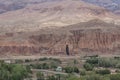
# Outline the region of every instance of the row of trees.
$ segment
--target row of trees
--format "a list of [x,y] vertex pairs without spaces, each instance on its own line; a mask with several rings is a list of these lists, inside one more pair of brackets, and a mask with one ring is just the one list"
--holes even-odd
[[81,76],[80,78],[75,76],[71,74],[67,76],[58,74],[45,77],[45,75],[43,73],[39,72],[35,75],[37,75],[37,80],[120,80],[120,74],[116,74],[106,75],[92,74]]
[[64,69],[66,73],[79,73],[80,72],[78,68],[76,67],[65,67]]
[[67,80],[120,80],[120,74],[114,74],[106,76],[102,76],[95,74],[93,75],[81,76],[82,77],[78,78],[74,76],[69,77]]
[[16,60],[15,59],[15,63],[23,63],[32,62],[39,61],[37,62],[42,61],[52,61],[57,63],[61,63],[62,62],[58,59],[54,58],[48,58],[44,57],[44,58],[35,59],[31,59],[19,60],[20,59]]
[[64,75],[59,74],[44,76],[46,75],[41,72],[39,72],[35,75],[37,76],[37,80],[66,80],[68,78]]
[[99,68],[97,67],[109,68],[113,68],[120,69],[120,59],[118,58],[102,58],[96,57],[92,57],[88,59],[87,59],[84,65],[82,66],[86,69],[84,70],[91,71],[95,68],[93,67]]
[[0,80],[23,80],[23,79],[28,77],[30,72],[32,72],[29,70],[31,69],[26,66],[24,66],[17,64],[7,64],[3,62],[0,62]]
[[91,58],[86,60],[86,63],[88,63],[96,67],[100,67],[111,68],[119,68],[120,70],[120,59],[118,58],[103,58],[93,57]]
[[57,67],[57,64],[53,63],[49,64],[48,63],[44,63],[38,64],[40,63],[36,64],[30,64],[30,66],[34,69],[54,69],[54,71]]

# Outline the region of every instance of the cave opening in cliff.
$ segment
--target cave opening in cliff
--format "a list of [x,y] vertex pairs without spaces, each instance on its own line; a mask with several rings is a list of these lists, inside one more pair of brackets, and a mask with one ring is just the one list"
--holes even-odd
[[69,57],[70,54],[69,51],[69,47],[70,46],[66,45],[66,53]]

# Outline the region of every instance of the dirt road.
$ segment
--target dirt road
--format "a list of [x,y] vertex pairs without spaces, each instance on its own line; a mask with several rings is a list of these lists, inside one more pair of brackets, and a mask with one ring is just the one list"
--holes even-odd
[[15,59],[23,59],[21,60],[28,59],[33,59],[46,58],[50,58],[63,59],[74,59],[75,58],[76,59],[81,57],[79,56],[10,56],[8,57],[1,57],[0,60],[5,60],[10,59],[14,60]]

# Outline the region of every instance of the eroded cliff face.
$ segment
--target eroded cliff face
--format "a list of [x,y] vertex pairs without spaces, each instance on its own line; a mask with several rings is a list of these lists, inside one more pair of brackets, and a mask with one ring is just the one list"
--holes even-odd
[[[77,25],[77,29],[76,26],[73,26],[73,28],[69,27],[70,28],[57,29],[59,30],[55,32],[57,33],[39,33],[35,34],[29,33],[30,34],[26,36],[27,38],[21,41],[14,40],[14,38],[11,40],[6,41],[7,38],[5,36],[3,40],[1,36],[0,45],[0,54],[5,54],[18,55],[33,55],[37,54],[44,55],[66,55],[66,47],[68,44],[70,55],[74,55],[79,54],[82,52],[96,52],[107,53],[112,52],[110,53],[120,52],[120,30],[119,26],[111,27],[110,26],[106,28],[102,25],[104,28],[94,26],[96,27],[92,28],[94,27],[89,27],[83,28]],[[7,37],[11,38],[11,36],[14,37],[19,35],[7,34],[6,33]],[[111,26],[113,26],[112,24]],[[20,38],[21,40],[21,37]],[[13,40],[15,41],[12,41]]]
[[89,30],[86,32],[80,30],[74,31],[71,32],[73,33],[72,40],[74,45],[75,43],[76,47],[77,48],[95,51],[100,51],[104,52],[105,50],[105,52],[109,50],[110,50],[112,51],[117,49],[120,50],[120,32],[114,32],[116,31],[110,32],[103,32],[103,31],[99,29],[94,29],[96,30],[92,29],[94,30]]
[[82,51],[92,52],[96,51],[100,52],[105,53],[109,51],[113,52],[119,50],[120,50],[120,32],[115,31],[111,32],[105,32],[99,29],[92,29],[88,30],[75,30],[69,31],[73,34],[69,35],[65,35],[59,36],[50,34],[48,35],[49,34],[42,36],[44,35],[35,36],[31,38],[35,41],[33,43],[39,44],[39,46],[46,47],[48,50],[48,55],[49,53],[54,54],[60,54],[58,53],[66,54],[65,50],[66,45],[68,45],[70,49],[70,53],[73,55],[74,54],[79,54],[81,50]]

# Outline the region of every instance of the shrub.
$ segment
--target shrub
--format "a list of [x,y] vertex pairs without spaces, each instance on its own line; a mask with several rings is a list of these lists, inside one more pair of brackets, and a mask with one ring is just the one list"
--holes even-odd
[[0,80],[24,80],[27,76],[28,78],[29,72],[26,66],[25,66],[18,64],[12,64],[0,63]]
[[111,61],[108,59],[99,59],[99,66],[102,67],[106,67],[107,68],[112,66]]
[[79,73],[79,69],[76,67],[74,67],[74,71],[75,73]]
[[36,74],[37,80],[44,80],[44,74],[40,72],[37,72]]
[[72,73],[74,69],[71,67],[65,67],[64,69],[66,73]]
[[43,63],[42,66],[43,69],[49,69],[49,65],[47,63]]
[[112,73],[109,71],[111,70],[106,69],[102,70],[97,70],[96,73],[99,74],[104,75]]
[[39,61],[45,61],[49,59],[45,57],[44,58],[40,58]]
[[32,60],[26,59],[25,58],[25,62],[30,62]]
[[88,63],[86,63],[85,62],[84,67],[87,71],[89,71],[93,70],[94,66]]
[[120,63],[118,63],[117,65],[116,63],[116,68],[119,68],[120,70]]
[[111,75],[110,76],[110,80],[120,80],[120,74],[113,74]]
[[85,74],[86,76],[86,71],[84,70],[80,70],[80,75],[84,76]]
[[79,73],[79,69],[76,67],[65,67],[64,69],[66,73],[73,73],[71,72]]
[[52,76],[48,76],[48,80],[56,80],[56,78],[53,74]]
[[40,64],[30,64],[31,67],[35,69],[49,69],[50,68],[49,65],[50,64],[44,63]]
[[86,62],[92,64],[98,64],[98,58],[90,58],[89,60],[88,58]]
[[102,76],[96,75],[91,75],[87,77],[86,76],[86,80],[104,80],[100,77]]

